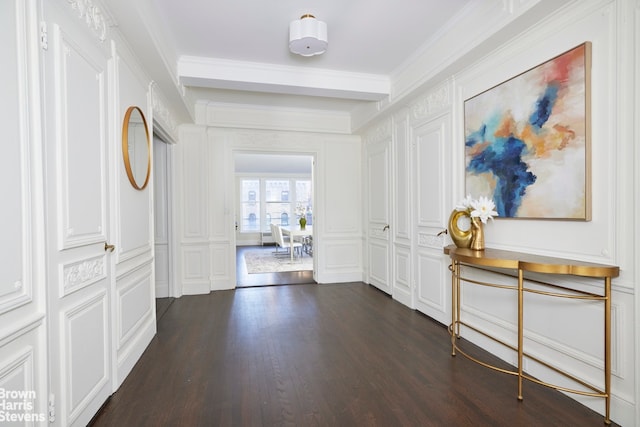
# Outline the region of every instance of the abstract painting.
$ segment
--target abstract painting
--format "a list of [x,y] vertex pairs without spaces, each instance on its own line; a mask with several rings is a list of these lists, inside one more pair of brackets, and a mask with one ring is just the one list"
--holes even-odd
[[590,74],[591,44],[586,42],[501,84],[464,101],[466,193],[475,197],[486,196],[494,200],[499,217],[591,220],[590,143]]

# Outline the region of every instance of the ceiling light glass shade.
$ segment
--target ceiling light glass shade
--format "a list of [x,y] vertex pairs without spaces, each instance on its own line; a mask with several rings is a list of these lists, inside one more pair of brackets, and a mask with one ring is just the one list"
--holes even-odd
[[289,29],[289,47],[291,52],[304,56],[311,56],[321,54],[325,52],[328,44],[327,35],[327,28],[326,23],[319,21],[312,15],[307,14],[302,16],[299,20],[291,21]]

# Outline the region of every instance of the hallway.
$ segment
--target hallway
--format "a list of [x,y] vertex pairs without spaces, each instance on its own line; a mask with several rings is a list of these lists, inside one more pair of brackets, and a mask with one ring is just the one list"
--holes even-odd
[[[524,401],[518,403],[516,379],[484,368],[462,357],[453,358],[446,328],[427,317],[398,303],[374,288],[362,283],[310,286],[273,286],[214,292],[208,295],[185,296],[174,301],[159,321],[157,335],[129,376],[94,421],[93,427],[110,426],[381,426],[602,426],[601,416],[558,392],[529,383],[524,384]],[[496,358],[464,342],[471,354],[499,364]]]

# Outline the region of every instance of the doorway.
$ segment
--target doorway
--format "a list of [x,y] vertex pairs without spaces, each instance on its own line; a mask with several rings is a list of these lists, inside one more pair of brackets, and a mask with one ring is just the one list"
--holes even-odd
[[[288,284],[315,283],[313,276],[313,232],[304,238],[304,251],[296,252],[297,256],[295,261],[282,256],[283,249],[276,245],[271,226],[277,226],[293,228],[299,227],[300,218],[305,218],[308,224],[307,231],[313,227],[313,155],[296,153],[272,153],[236,151],[234,155],[235,193],[235,206],[236,286],[240,287]],[[256,262],[260,264],[257,270],[254,265]]]
[[268,286],[290,284],[314,284],[316,283],[313,277],[313,270],[287,271],[281,272],[248,273],[244,255],[250,252],[264,252],[265,256],[274,256],[273,252],[277,249],[271,245],[265,245],[263,246],[236,246],[236,272],[237,288],[248,287]]

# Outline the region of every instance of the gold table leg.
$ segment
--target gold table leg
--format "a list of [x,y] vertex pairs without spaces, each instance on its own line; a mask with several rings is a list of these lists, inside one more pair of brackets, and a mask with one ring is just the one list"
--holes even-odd
[[611,388],[611,307],[611,277],[605,277],[605,297],[604,304],[605,302],[604,317],[604,348],[605,352],[604,356],[605,386],[605,424],[611,424],[610,416]]
[[452,285],[451,292],[452,290],[451,302],[452,300],[451,313],[452,320],[451,327],[451,332],[452,356],[456,356],[455,345],[455,341],[459,336],[459,316],[460,312],[459,301],[459,272],[460,266],[457,261],[452,261],[451,265],[452,277]]
[[524,274],[522,269],[518,269],[518,345],[517,349],[518,357],[517,363],[518,377],[518,400],[522,401],[523,399],[522,385],[523,381],[523,327],[524,329],[523,320],[523,302]]

